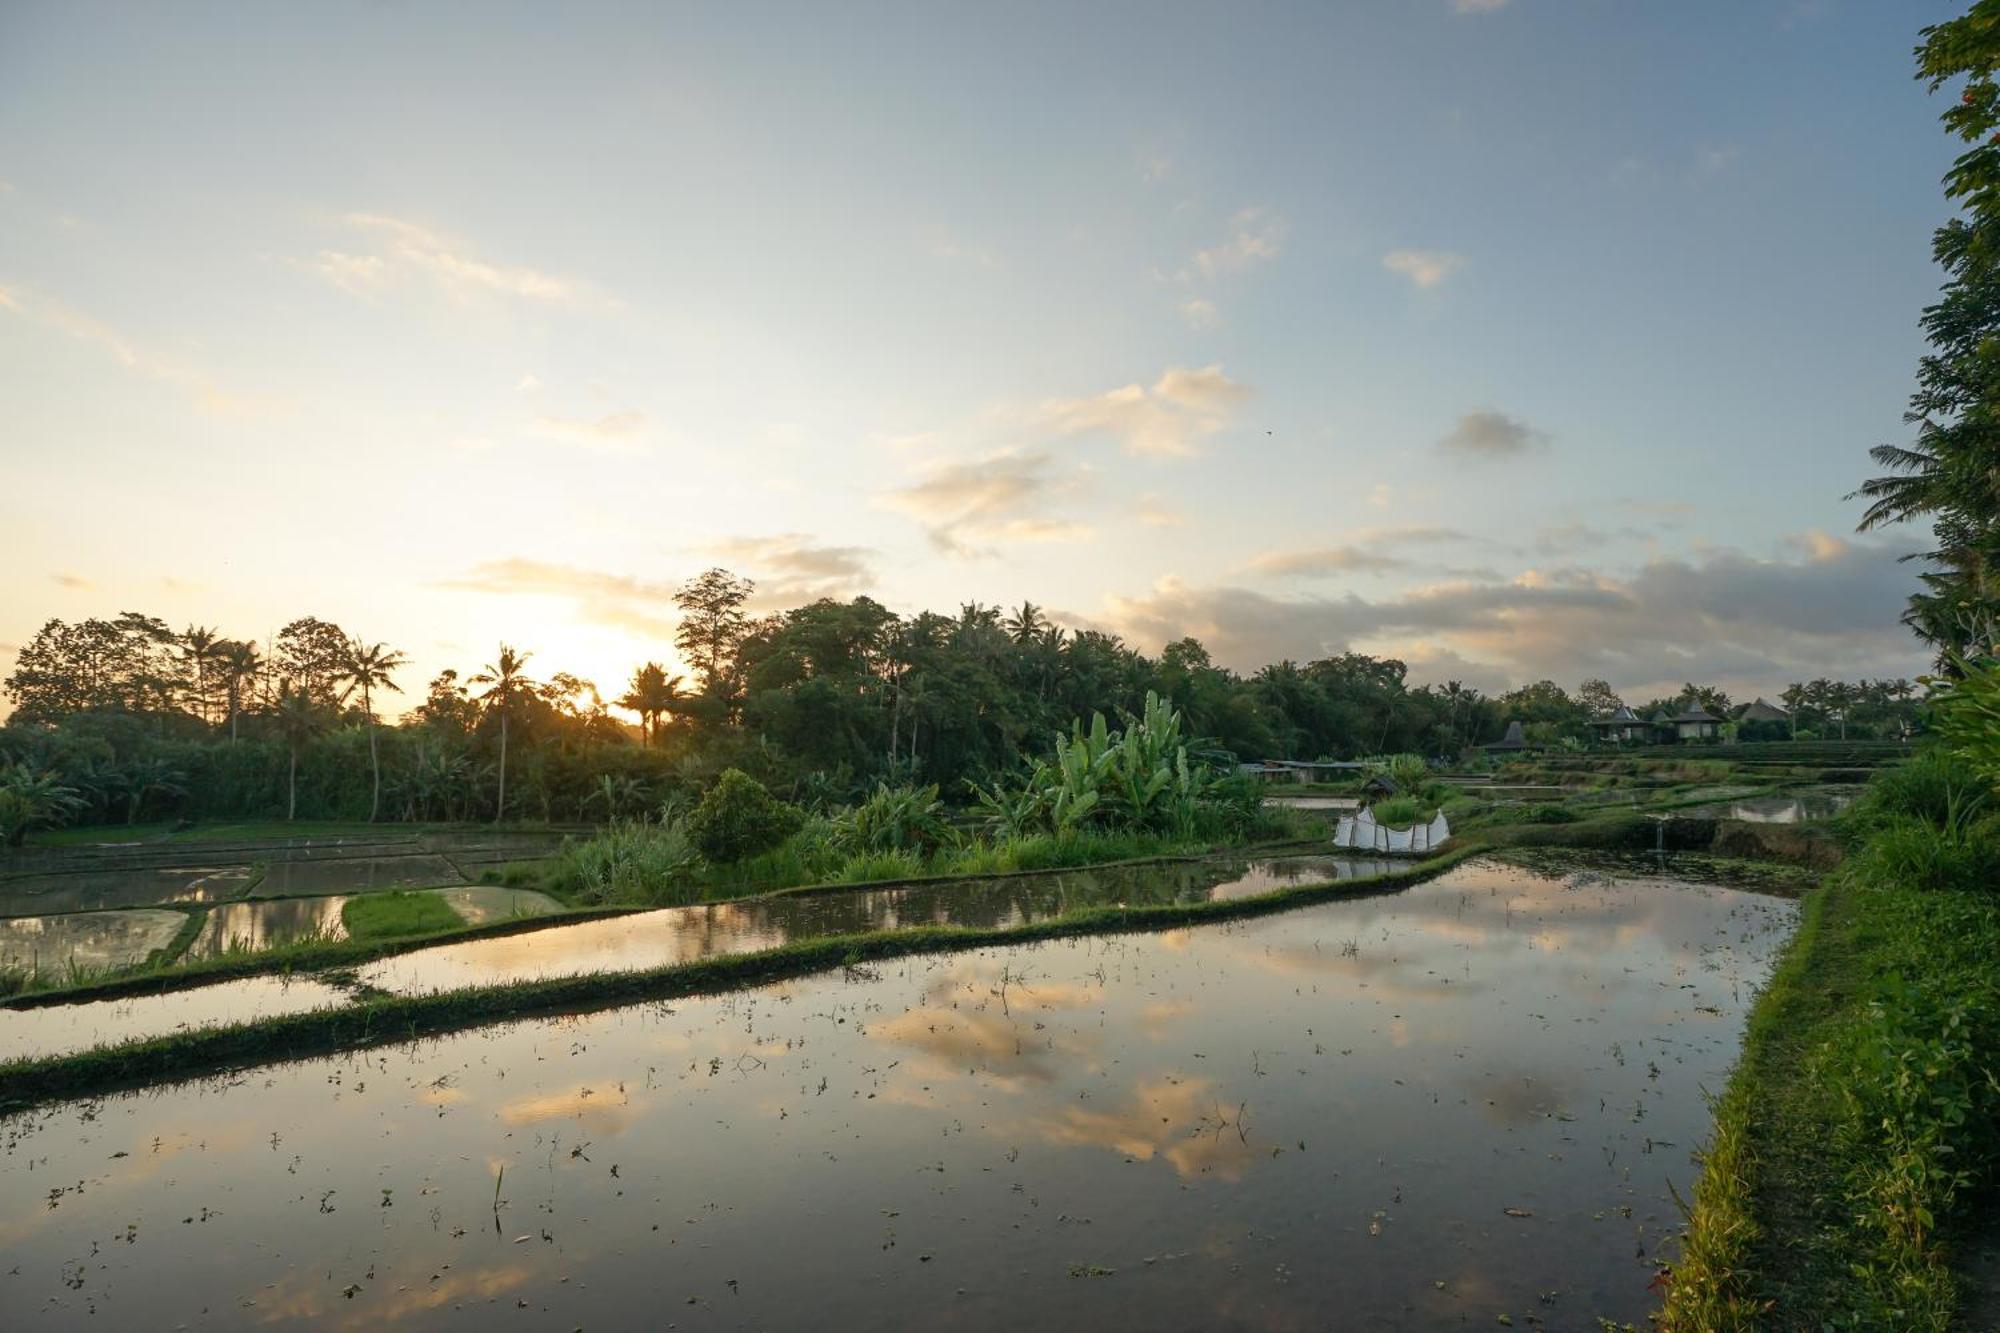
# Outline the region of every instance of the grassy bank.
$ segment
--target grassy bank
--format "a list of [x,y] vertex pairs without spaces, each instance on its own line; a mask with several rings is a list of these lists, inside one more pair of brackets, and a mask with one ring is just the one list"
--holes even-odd
[[1251,898],[1137,907],[1100,907],[1015,927],[984,929],[929,927],[815,939],[774,949],[643,970],[569,977],[416,996],[378,997],[347,1005],[0,1065],[0,1111],[161,1082],[187,1079],[252,1065],[370,1047],[459,1030],[494,1021],[716,992],[874,960],[1080,936],[1157,931],[1276,913],[1339,896],[1393,891],[1439,874],[1485,849],[1467,845],[1387,875],[1295,886]]
[[2000,1153],[2000,902],[1992,872],[2000,865],[2000,828],[1971,794],[1978,786],[1945,762],[1924,760],[1878,779],[1846,824],[1852,849],[1846,865],[1807,901],[1801,927],[1749,1021],[1742,1059],[1721,1099],[1662,1322],[1668,1330],[1959,1328],[1970,1295],[1953,1270],[1958,1248],[1973,1231],[1992,1225],[1994,1173]]

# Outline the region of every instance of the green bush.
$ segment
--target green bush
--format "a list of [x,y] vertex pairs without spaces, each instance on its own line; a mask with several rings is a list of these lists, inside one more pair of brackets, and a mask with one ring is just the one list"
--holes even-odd
[[586,840],[567,840],[547,868],[544,882],[551,891],[578,904],[647,903],[660,904],[690,900],[688,877],[699,859],[681,820],[665,819],[658,822],[636,819],[614,821]]
[[1989,891],[2000,887],[2000,826],[1991,818],[1976,820],[1962,817],[1938,823],[1904,814],[1881,822],[1854,856],[1859,871],[1870,883],[1930,891]]
[[936,784],[924,787],[892,787],[881,783],[871,796],[839,821],[848,846],[858,853],[914,852],[922,855],[953,840]]
[[778,848],[803,825],[801,810],[772,796],[763,784],[737,768],[724,771],[686,820],[686,833],[694,848],[707,860],[720,865],[732,865]]

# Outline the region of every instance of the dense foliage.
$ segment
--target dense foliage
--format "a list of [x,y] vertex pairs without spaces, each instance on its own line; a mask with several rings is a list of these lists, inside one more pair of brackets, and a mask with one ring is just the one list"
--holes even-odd
[[1888,472],[1865,483],[1857,493],[1870,501],[1862,528],[1915,520],[1929,521],[1936,542],[1904,621],[1940,652],[1940,659],[1993,654],[2000,636],[2000,379],[2000,83],[2000,0],[1979,0],[1964,17],[1925,29],[1917,54],[1918,76],[1934,90],[1962,79],[1961,95],[1941,115],[1947,130],[1968,146],[1945,176],[1946,194],[1962,211],[1934,233],[1933,255],[1946,275],[1940,298],[1923,312],[1922,323],[1931,349],[1920,362],[1906,418],[1916,429],[1913,442],[1877,446],[1870,456]]
[[[1023,831],[1100,825],[1121,802],[1145,830],[1181,823],[1202,770],[1253,758],[1348,759],[1389,752],[1452,757],[1522,721],[1532,742],[1576,746],[1591,739],[1587,721],[1621,704],[1605,681],[1584,681],[1574,694],[1546,680],[1491,698],[1459,682],[1412,687],[1402,662],[1350,653],[1302,664],[1282,661],[1247,676],[1216,666],[1199,642],[1184,638],[1150,659],[1109,634],[1061,629],[1033,605],[898,617],[870,599],[824,600],[757,620],[743,615],[750,582],[713,569],[683,588],[678,652],[693,666],[694,687],[653,661],[637,667],[624,691],[608,702],[593,683],[559,671],[542,677],[534,654],[503,645],[483,670],[439,672],[396,725],[379,720],[381,700],[401,691],[402,655],[310,615],[291,622],[262,649],[198,626],[177,632],[146,615],[44,625],[4,684],[15,708],[0,741],[1,839],[60,822],[133,822],[143,818],[613,821],[691,804],[725,769],[739,769],[806,810],[861,801],[878,788],[934,787],[945,806],[985,798],[998,818]],[[1915,709],[1907,681],[1795,685],[1798,736],[1900,734]],[[1149,741],[1149,708],[1173,711],[1190,766],[1187,778],[1128,748]],[[1112,756],[1080,729],[1053,758],[1040,758],[1048,737],[1099,714],[1127,748]],[[1645,704],[1646,716],[1697,700],[1724,714],[1733,705],[1719,689],[1688,683],[1678,696]]]

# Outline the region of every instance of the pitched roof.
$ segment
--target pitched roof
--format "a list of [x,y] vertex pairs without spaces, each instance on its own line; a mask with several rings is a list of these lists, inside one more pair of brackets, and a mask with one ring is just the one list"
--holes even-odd
[[1621,704],[1616,710],[1607,716],[1590,719],[1589,725],[1613,727],[1622,726],[1643,725],[1643,720],[1627,705]]
[[1739,716],[1740,721],[1761,721],[1790,722],[1791,714],[1783,708],[1769,704],[1760,696],[1743,710]]
[[1515,720],[1509,722],[1505,734],[1501,740],[1484,748],[1491,749],[1525,749],[1526,745],[1521,721]]
[[1691,701],[1688,706],[1670,720],[1675,723],[1718,722],[1722,720],[1704,710],[1698,701]]

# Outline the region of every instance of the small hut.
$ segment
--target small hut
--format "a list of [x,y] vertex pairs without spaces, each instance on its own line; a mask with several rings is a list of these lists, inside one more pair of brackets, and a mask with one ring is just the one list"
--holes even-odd
[[1502,739],[1484,747],[1486,753],[1509,757],[1527,753],[1533,748],[1525,738],[1522,724],[1519,720],[1509,721],[1505,734]]

